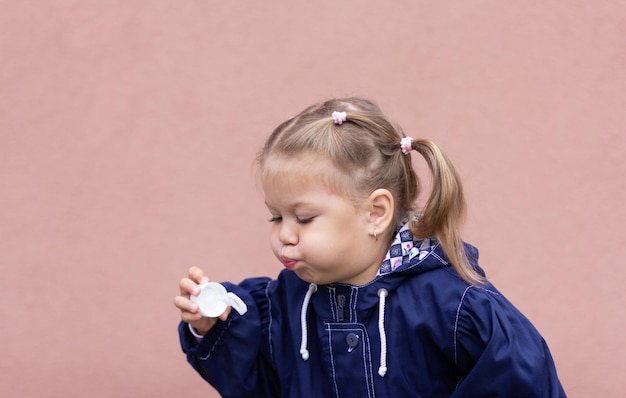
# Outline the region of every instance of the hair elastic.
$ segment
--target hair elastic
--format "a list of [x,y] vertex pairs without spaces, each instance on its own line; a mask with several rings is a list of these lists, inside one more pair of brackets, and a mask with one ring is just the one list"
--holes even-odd
[[332,114],[333,122],[338,125],[340,125],[347,120],[347,116],[346,112],[340,112],[334,111]]
[[414,138],[406,136],[408,137],[403,137],[400,142],[400,143],[401,150],[405,155],[410,153],[412,149],[412,143],[413,139]]

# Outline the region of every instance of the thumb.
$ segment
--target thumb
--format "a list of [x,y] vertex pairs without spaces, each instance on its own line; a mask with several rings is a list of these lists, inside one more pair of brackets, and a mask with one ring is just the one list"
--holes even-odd
[[229,315],[232,307],[229,306],[218,318],[223,321],[227,321]]

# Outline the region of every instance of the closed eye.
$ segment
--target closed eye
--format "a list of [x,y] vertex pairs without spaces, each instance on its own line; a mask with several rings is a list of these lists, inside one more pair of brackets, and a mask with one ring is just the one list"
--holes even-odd
[[[315,217],[310,217],[308,218],[296,218],[296,222],[299,224],[308,224],[312,222]],[[270,224],[271,223],[277,223],[282,222],[283,218],[280,216],[275,216],[269,219]]]

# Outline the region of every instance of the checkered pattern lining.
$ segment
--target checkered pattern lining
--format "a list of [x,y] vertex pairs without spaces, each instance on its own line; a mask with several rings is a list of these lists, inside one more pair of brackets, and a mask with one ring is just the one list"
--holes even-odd
[[409,230],[409,223],[404,223],[394,238],[393,242],[382,263],[377,275],[383,275],[395,271],[403,265],[408,265],[416,256],[420,261],[425,257],[434,249],[437,244],[435,239],[414,240],[414,237]]

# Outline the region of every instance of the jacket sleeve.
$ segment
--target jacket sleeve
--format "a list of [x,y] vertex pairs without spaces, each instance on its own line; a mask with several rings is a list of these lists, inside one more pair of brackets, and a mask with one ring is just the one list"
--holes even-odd
[[239,285],[223,283],[227,290],[237,294],[246,304],[249,310],[242,316],[233,310],[226,321],[219,320],[213,328],[199,341],[190,333],[188,323],[181,322],[178,329],[183,352],[187,355],[187,359],[194,369],[219,392],[222,397],[238,398],[251,397],[274,397],[278,395],[277,378],[274,368],[265,354],[264,341],[267,331],[269,305],[265,292],[266,287],[270,280],[269,278],[255,278],[245,280]]
[[472,286],[466,289],[459,305],[454,329],[455,349],[455,361],[465,376],[459,383],[453,397],[503,396],[510,397],[565,397],[565,393],[558,379],[553,359],[544,339],[524,315],[519,312],[508,300],[496,291],[485,288]]

